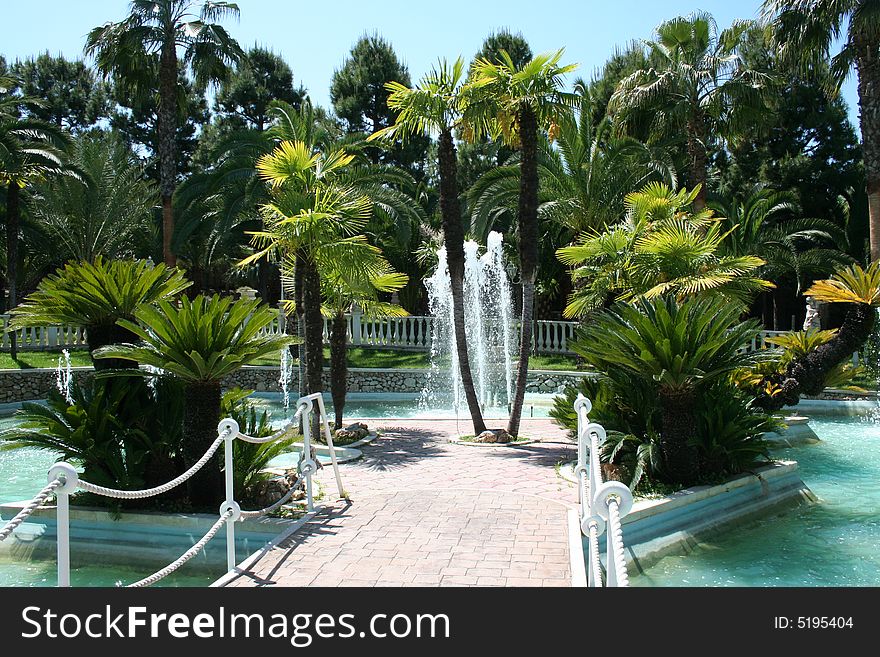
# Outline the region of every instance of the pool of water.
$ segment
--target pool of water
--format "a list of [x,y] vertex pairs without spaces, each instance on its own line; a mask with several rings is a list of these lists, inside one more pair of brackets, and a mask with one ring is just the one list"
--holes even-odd
[[797,508],[780,515],[737,527],[701,544],[691,554],[666,557],[630,582],[636,586],[880,586],[880,424],[869,419],[818,417],[809,421],[823,443],[776,451],[775,457],[797,460],[802,479],[820,499],[820,503]]
[[[349,398],[344,409],[346,421],[365,418],[448,419],[469,419],[470,416],[466,407],[462,408],[457,412],[453,409],[427,409],[421,407],[417,398],[397,395],[388,399],[369,393],[360,394],[354,393]],[[526,395],[522,417],[548,417],[555,395],[534,393]],[[280,395],[274,394],[262,394],[258,397],[270,410],[273,418],[283,418],[285,414]],[[507,407],[486,407],[483,414],[486,419],[506,419],[509,415]],[[329,395],[325,393],[325,407],[332,420],[333,406]],[[295,396],[290,403],[295,404]]]

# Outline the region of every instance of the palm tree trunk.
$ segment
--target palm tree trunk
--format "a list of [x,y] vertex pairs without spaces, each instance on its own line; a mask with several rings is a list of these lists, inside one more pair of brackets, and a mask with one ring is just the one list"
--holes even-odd
[[330,384],[335,416],[334,429],[342,429],[347,390],[347,337],[348,321],[344,312],[338,310],[331,323],[330,344]]
[[[183,427],[183,440],[182,451],[184,464],[188,469],[199,460],[217,436],[217,425],[220,418],[221,388],[219,382],[212,381],[186,384],[184,391],[185,403]],[[207,508],[215,512],[224,497],[224,488],[220,465],[220,449],[187,483],[190,502],[193,506]]]
[[701,116],[695,113],[688,121],[687,150],[690,164],[690,178],[689,183],[691,187],[700,185],[700,189],[694,201],[693,206],[695,211],[702,211],[706,206],[707,191],[706,187],[708,164],[708,160],[706,144],[706,129],[705,122]]
[[438,156],[440,168],[440,205],[447,259],[450,274],[454,329],[457,352],[458,366],[475,434],[482,433],[486,428],[475,389],[469,361],[465,327],[463,288],[464,272],[464,236],[457,184],[457,164],[455,147],[450,128],[440,133],[438,149]]
[[688,485],[696,480],[698,473],[696,453],[687,443],[696,434],[696,419],[694,413],[695,395],[692,389],[676,390],[662,389],[657,392],[662,411],[661,454],[663,465],[663,475],[670,483]]
[[[100,325],[86,326],[86,333],[87,346],[90,356],[96,350],[105,346],[122,343],[134,343],[139,339],[130,331],[115,324]],[[92,357],[92,364],[95,370],[114,369],[138,369],[138,362],[124,359],[104,358],[96,359]]]
[[162,204],[163,228],[162,238],[164,263],[170,267],[176,266],[176,257],[172,251],[172,240],[175,226],[174,222],[172,200],[176,185],[176,140],[178,103],[177,92],[177,65],[176,44],[172,41],[163,48],[160,59],[159,104],[157,119],[158,154],[160,162],[160,188]]
[[[11,181],[7,188],[6,211],[7,263],[7,270],[6,274],[8,290],[8,295],[6,312],[9,313],[17,304],[17,280],[18,242],[20,218],[20,189],[16,181]],[[10,343],[10,355],[13,360],[17,359],[17,344],[16,333],[9,333]]]
[[862,138],[863,158],[866,176],[866,189],[868,198],[870,237],[870,252],[871,262],[880,259],[880,59],[877,55],[876,44],[867,44],[863,47],[866,55],[857,58],[860,123]]
[[304,353],[306,388],[306,394],[322,392],[323,350],[323,319],[321,313],[321,295],[319,274],[316,266],[310,257],[303,257],[302,262],[303,288],[304,340]]
[[518,115],[521,149],[520,186],[518,210],[519,254],[522,285],[522,302],[519,356],[513,401],[507,431],[513,436],[518,436],[527,380],[529,359],[531,351],[535,290],[538,262],[538,188],[537,153],[537,118],[530,106],[523,104],[520,109]]
[[788,369],[788,376],[797,381],[800,393],[815,395],[822,392],[827,374],[839,364],[845,361],[866,342],[872,332],[876,322],[877,310],[869,305],[860,303],[851,305],[840,328],[834,338],[802,358],[791,363]]

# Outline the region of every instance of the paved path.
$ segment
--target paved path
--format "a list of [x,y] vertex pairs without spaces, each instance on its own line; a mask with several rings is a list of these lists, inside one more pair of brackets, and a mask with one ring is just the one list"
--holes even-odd
[[[369,425],[383,432],[375,444],[364,448],[364,459],[339,466],[349,499],[326,504],[309,522],[230,581],[227,586],[570,586],[571,578],[567,514],[577,501],[575,487],[556,475],[556,464],[574,458],[575,448],[548,419],[524,420],[522,434],[542,438],[542,442],[522,446],[489,448],[449,444],[448,438],[457,434],[455,421],[371,420]],[[331,468],[322,469],[318,478],[328,498],[336,492]]]

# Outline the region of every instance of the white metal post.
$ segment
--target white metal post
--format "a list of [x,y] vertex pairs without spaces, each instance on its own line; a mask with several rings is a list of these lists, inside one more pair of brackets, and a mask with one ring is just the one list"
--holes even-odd
[[307,510],[310,512],[314,510],[312,485],[312,472],[313,468],[311,456],[311,444],[310,440],[311,426],[311,414],[313,406],[311,400],[304,398],[300,403],[305,404],[305,408],[302,414],[303,440],[303,451],[300,466],[301,473],[305,476],[306,484],[306,488]]
[[53,465],[48,472],[48,479],[49,483],[59,480],[63,484],[55,489],[56,505],[56,534],[57,556],[57,587],[70,587],[70,528],[69,495],[76,490],[78,483],[78,474],[74,467],[62,461]]
[[318,394],[317,398],[320,415],[323,425],[325,437],[329,448],[332,466],[334,471],[338,489],[338,493],[340,498],[344,496],[344,490],[335,452],[332,436],[324,405],[322,396]]
[[[235,506],[234,493],[233,444],[237,436],[239,428],[235,420],[225,420],[220,427],[221,431],[228,429],[224,443],[225,475],[225,485],[226,501],[220,512],[222,516],[226,509]],[[233,571],[237,563],[235,541],[235,519],[230,517],[226,524],[227,571]]]

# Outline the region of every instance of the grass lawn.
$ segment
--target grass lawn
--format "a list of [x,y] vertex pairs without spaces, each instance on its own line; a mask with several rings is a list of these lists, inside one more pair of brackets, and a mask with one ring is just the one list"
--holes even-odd
[[[378,368],[423,369],[430,367],[429,356],[427,352],[389,350],[362,348],[349,348],[348,353],[348,366],[352,368]],[[31,352],[19,352],[18,359],[14,362],[8,353],[0,353],[0,369],[56,368],[61,351],[33,351]],[[538,355],[530,358],[530,369],[555,370],[576,370],[574,357],[562,355]],[[74,367],[91,366],[91,361],[85,350],[70,350],[71,362]],[[274,366],[279,365],[279,357],[271,356],[261,360],[256,364]],[[329,366],[329,350],[325,349],[325,366]]]

